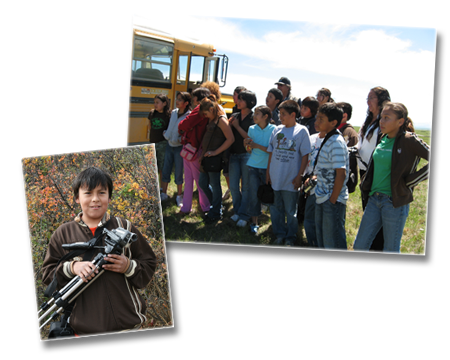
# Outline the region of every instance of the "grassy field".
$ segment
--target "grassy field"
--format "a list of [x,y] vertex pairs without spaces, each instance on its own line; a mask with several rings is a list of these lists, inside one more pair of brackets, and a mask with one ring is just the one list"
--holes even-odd
[[[176,185],[171,181],[168,190],[169,199],[162,204],[166,240],[190,242],[223,243],[238,245],[271,245],[275,239],[272,231],[269,210],[265,211],[260,217],[259,222],[260,228],[257,237],[251,234],[248,226],[244,228],[238,228],[230,218],[233,214],[232,202],[231,197],[223,202],[224,210],[223,219],[211,225],[205,225],[203,221],[203,213],[198,204],[198,197],[197,190],[194,194],[193,207],[190,215],[179,214],[179,209],[176,204]],[[409,215],[404,230],[401,247],[401,253],[418,254],[424,254],[425,248],[425,237],[428,191],[428,182],[423,182],[414,191],[414,201],[411,205]],[[351,194],[347,206],[346,221],[347,243],[349,251],[353,249],[353,243],[363,215],[359,187]],[[300,224],[296,243],[297,247],[308,247],[303,225]],[[426,143],[430,145],[430,131],[424,131],[418,130],[417,133]],[[225,179],[222,175],[222,189],[224,193],[227,188]],[[422,161],[419,168],[426,162]]]

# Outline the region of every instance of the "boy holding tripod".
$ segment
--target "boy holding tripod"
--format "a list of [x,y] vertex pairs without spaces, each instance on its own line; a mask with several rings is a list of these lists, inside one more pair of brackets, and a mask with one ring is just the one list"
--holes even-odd
[[87,286],[77,298],[70,316],[70,324],[76,335],[84,335],[138,329],[146,320],[146,305],[136,290],[146,287],[152,277],[156,267],[156,257],[150,246],[140,232],[126,220],[109,216],[107,210],[113,190],[112,180],[108,174],[98,168],[90,167],[80,173],[72,184],[74,199],[81,207],[82,212],[77,215],[73,221],[63,224],[55,231],[50,240],[43,265],[43,283],[49,285],[55,277],[57,284],[57,289],[61,289],[75,277],[80,276],[81,280],[87,283],[94,278],[99,271],[92,262],[96,255],[100,253],[103,249],[95,248],[87,251],[81,255],[65,261],[58,261],[68,252],[61,245],[87,241],[97,237],[96,245],[100,247],[105,245],[103,234],[104,229],[112,230],[120,227],[125,228],[138,236],[136,241],[120,255],[108,254],[106,258],[109,264],[103,265],[104,273],[96,279],[92,286]]

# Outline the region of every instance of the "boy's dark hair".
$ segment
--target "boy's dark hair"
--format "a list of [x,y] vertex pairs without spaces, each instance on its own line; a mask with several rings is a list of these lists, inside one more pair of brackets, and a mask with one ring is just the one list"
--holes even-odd
[[324,96],[324,97],[328,97],[327,103],[328,102],[335,102],[333,98],[331,98],[331,91],[329,89],[325,88],[321,88],[318,92],[317,96],[318,95],[320,94]]
[[351,117],[352,113],[352,108],[351,104],[344,102],[340,102],[336,104],[343,109],[343,113],[347,114],[347,121],[349,121]]
[[309,108],[311,112],[312,117],[316,116],[318,109],[320,105],[319,101],[313,96],[308,96],[302,100],[302,105]]
[[192,92],[192,97],[197,97],[197,101],[199,102],[206,97],[208,97],[211,93],[209,89],[202,87],[201,87],[194,89]]
[[340,107],[335,103],[331,103],[329,102],[330,103],[325,103],[320,106],[318,110],[318,112],[322,113],[327,116],[329,122],[331,122],[335,120],[337,121],[336,128],[341,124],[343,116],[343,109]]
[[89,167],[81,172],[75,179],[72,184],[73,195],[74,197],[74,201],[78,199],[79,195],[79,189],[82,187],[87,187],[89,191],[94,190],[98,185],[108,190],[110,200],[112,197],[113,187],[113,183],[110,175],[106,172],[96,167]]
[[299,104],[296,101],[292,100],[285,100],[278,107],[280,110],[283,109],[289,114],[295,113],[295,117],[298,118],[300,114],[300,108]]
[[264,116],[267,115],[266,124],[273,123],[275,122],[272,119],[272,112],[268,106],[264,105],[261,105],[255,108],[255,112],[257,111],[262,112],[260,113]]
[[278,104],[277,105],[277,109],[279,106],[283,101],[284,97],[282,91],[277,88],[273,88],[269,90],[268,93],[272,93],[277,100],[279,100]]
[[256,95],[252,91],[246,90],[242,90],[238,95],[238,99],[240,99],[246,102],[246,105],[248,109],[251,109],[256,105],[257,101]]
[[238,94],[242,91],[247,89],[243,86],[237,86],[234,90],[235,93]]

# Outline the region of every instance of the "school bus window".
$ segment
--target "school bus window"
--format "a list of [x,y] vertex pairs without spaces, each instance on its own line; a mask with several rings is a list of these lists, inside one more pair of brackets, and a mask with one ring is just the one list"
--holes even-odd
[[192,56],[191,59],[191,63],[189,81],[191,83],[197,84],[201,84],[203,81],[203,73],[205,58],[202,56]]
[[207,62],[207,72],[205,77],[206,79],[206,81],[210,81],[215,82],[216,80],[215,75],[215,71],[217,64],[217,59],[215,58],[213,59],[209,59]]
[[179,58],[178,68],[177,75],[177,84],[180,85],[184,85],[186,84],[186,80],[188,61],[188,56],[186,55],[180,55]]
[[132,66],[132,78],[170,82],[171,80],[171,72],[173,53],[173,45],[144,38],[136,37],[135,39]]

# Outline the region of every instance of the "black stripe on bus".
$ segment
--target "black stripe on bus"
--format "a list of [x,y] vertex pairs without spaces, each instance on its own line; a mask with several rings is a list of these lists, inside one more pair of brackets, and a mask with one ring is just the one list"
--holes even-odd
[[134,86],[152,87],[157,88],[170,89],[172,88],[172,84],[169,82],[152,81],[146,80],[135,79],[131,79],[131,85]]
[[129,117],[132,118],[148,118],[149,112],[129,112]]
[[130,103],[135,104],[154,104],[154,98],[140,97],[130,97]]

